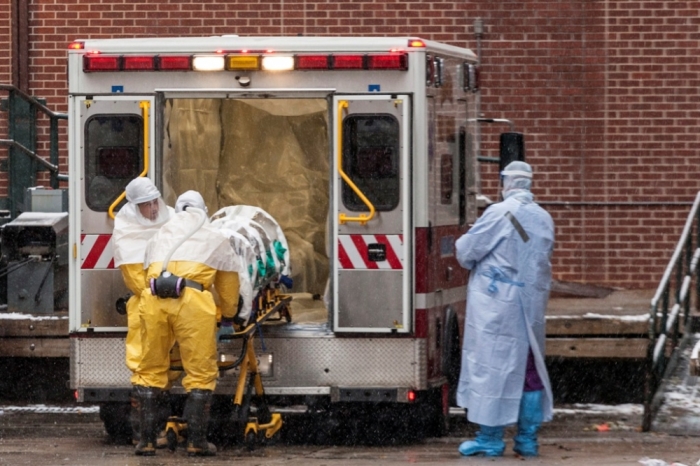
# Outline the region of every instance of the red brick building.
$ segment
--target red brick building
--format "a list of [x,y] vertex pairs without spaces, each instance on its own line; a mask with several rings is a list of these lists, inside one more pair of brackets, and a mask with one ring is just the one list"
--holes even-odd
[[[36,97],[46,99],[50,109],[66,112],[66,55],[68,42],[81,38],[216,35],[311,35],[416,36],[480,50],[482,63],[482,113],[487,117],[511,119],[526,138],[527,158],[536,171],[534,191],[539,202],[552,213],[558,229],[553,271],[559,280],[628,288],[656,288],[700,186],[699,60],[700,2],[686,1],[565,0],[551,1],[474,1],[256,0],[252,1],[216,0],[1,0],[0,9],[0,83],[17,85]],[[482,171],[486,195],[497,197],[495,167],[487,166]],[[484,129],[484,155],[495,155],[497,127]],[[478,39],[474,33],[474,19],[482,18],[484,32]],[[6,191],[7,173],[0,173],[0,187]],[[0,139],[5,137],[6,127],[0,122]],[[65,170],[66,153],[60,155]]]

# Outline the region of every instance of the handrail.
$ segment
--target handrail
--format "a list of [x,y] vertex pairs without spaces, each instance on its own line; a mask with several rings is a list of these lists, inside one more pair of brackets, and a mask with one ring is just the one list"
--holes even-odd
[[349,217],[342,213],[339,214],[339,224],[344,224],[347,222],[358,222],[363,225],[373,218],[375,214],[375,208],[373,205],[342,169],[342,115],[343,109],[348,108],[348,101],[339,101],[338,110],[338,171],[342,178],[370,210],[369,215],[364,214],[360,214],[356,217]]
[[36,99],[30,96],[16,87],[11,85],[0,84],[0,90],[14,92],[26,101],[36,107],[48,116],[52,118],[61,119],[68,119],[68,115],[66,114],[54,112],[47,107]]
[[643,431],[650,430],[653,417],[660,403],[658,392],[665,378],[675,367],[680,351],[689,339],[688,327],[692,290],[696,290],[695,303],[700,297],[700,282],[698,278],[700,258],[700,192],[698,192],[688,216],[678,242],[650,304],[646,378],[645,382]]
[[[139,105],[142,110],[142,116],[144,128],[143,135],[143,142],[144,166],[143,171],[139,174],[139,178],[147,175],[149,167],[149,141],[148,137],[149,125],[149,115],[150,101],[141,101]],[[114,210],[119,203],[125,198],[126,193],[124,190],[110,206],[108,210],[108,214],[111,219],[115,218]]]
[[10,103],[14,94],[22,99],[30,105],[42,112],[49,118],[50,132],[50,144],[49,151],[51,161],[47,161],[40,156],[35,152],[18,142],[12,139],[8,139],[0,140],[0,145],[15,148],[26,155],[38,162],[52,173],[51,184],[51,188],[58,188],[58,181],[68,181],[68,175],[59,173],[58,160],[59,145],[58,140],[58,120],[68,120],[68,114],[55,112],[35,98],[29,95],[15,86],[6,84],[0,84],[0,91],[8,91],[10,95]]
[[35,160],[44,167],[50,171],[56,174],[57,178],[62,181],[68,181],[68,175],[62,174],[59,173],[59,167],[42,158],[35,152],[29,149],[20,143],[11,139],[0,139],[0,145],[4,146],[13,147]]

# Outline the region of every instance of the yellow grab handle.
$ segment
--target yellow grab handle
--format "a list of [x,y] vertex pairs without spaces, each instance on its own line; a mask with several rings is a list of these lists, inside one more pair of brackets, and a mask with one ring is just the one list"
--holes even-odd
[[[139,177],[147,176],[149,166],[148,162],[149,158],[149,141],[148,137],[149,133],[149,115],[150,101],[141,101],[139,105],[142,110],[142,116],[144,125],[143,138],[144,169],[139,175]],[[114,210],[119,203],[125,198],[125,191],[109,206],[108,213],[109,217],[113,219],[115,218]]]
[[361,214],[356,217],[349,217],[342,213],[339,214],[339,224],[344,224],[347,222],[358,222],[363,225],[373,218],[375,214],[375,208],[373,205],[342,169],[342,144],[343,140],[342,135],[342,110],[348,108],[348,101],[339,101],[338,110],[338,171],[342,178],[354,192],[363,202],[369,209],[369,215]]

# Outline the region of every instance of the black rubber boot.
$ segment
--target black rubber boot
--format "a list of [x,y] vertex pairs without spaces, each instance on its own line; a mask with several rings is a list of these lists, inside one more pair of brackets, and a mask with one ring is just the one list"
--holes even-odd
[[130,394],[130,411],[129,418],[132,431],[132,441],[133,445],[137,445],[140,440],[140,412],[141,408],[140,401],[136,388],[134,387]]
[[212,456],[216,455],[216,447],[212,444],[207,442],[206,438],[212,395],[212,391],[193,389],[188,395],[184,410],[183,415],[187,422],[187,450],[188,456]]
[[156,452],[156,441],[158,425],[158,400],[161,390],[156,388],[140,386],[133,386],[140,402],[140,414],[139,418],[140,426],[140,440],[135,451],[136,455],[143,456],[153,456]]
[[170,393],[166,390],[162,390],[158,400],[158,421],[156,446],[160,449],[168,447],[165,429],[166,425],[171,413],[170,398]]

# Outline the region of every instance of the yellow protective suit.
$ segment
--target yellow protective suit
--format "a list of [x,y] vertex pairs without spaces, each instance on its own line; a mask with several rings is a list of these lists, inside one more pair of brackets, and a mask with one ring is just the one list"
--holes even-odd
[[[129,299],[126,304],[128,329],[126,339],[126,366],[133,372],[140,361],[141,349],[138,310],[138,305],[142,292],[147,288],[146,275],[144,268],[144,260],[147,243],[164,223],[174,214],[174,210],[163,203],[162,199],[158,198],[160,205],[159,215],[155,220],[145,219],[140,213],[136,204],[129,202],[120,210],[115,218],[115,225],[113,235],[113,242],[115,265],[120,269],[125,285],[133,295]],[[151,185],[150,180],[138,180]],[[154,195],[158,193],[154,185]]]
[[[175,275],[203,284],[204,292],[191,288],[185,288],[181,297],[176,299],[168,298],[162,299],[147,292],[142,295],[139,311],[143,352],[141,361],[132,382],[137,385],[164,388],[168,385],[168,372],[170,365],[169,350],[172,340],[178,341],[182,363],[186,374],[181,383],[187,392],[193,389],[214,390],[218,374],[216,341],[217,325],[217,307],[210,289],[213,285],[218,293],[223,317],[232,318],[238,307],[239,287],[238,273],[219,271],[200,263],[184,261],[171,261],[168,266],[168,270]],[[162,262],[151,263],[147,273],[147,279],[158,277],[161,272]]]
[[136,368],[140,360],[141,351],[140,334],[140,322],[138,314],[138,306],[140,299],[142,293],[146,287],[146,272],[143,267],[143,263],[137,263],[133,264],[123,264],[119,266],[124,282],[127,287],[133,294],[126,303],[128,329],[126,339],[126,366],[133,372]]
[[239,278],[236,269],[237,258],[226,236],[207,223],[201,224],[203,212],[199,213],[194,209],[175,214],[149,242],[146,252],[147,281],[159,277],[163,269],[163,262],[169,257],[167,271],[179,277],[198,283],[204,287],[203,291],[190,287],[185,287],[178,298],[160,298],[145,290],[138,305],[141,330],[142,356],[131,383],[148,387],[165,388],[168,382],[168,371],[170,364],[168,354],[172,340],[179,344],[181,360],[185,375],[181,383],[187,392],[194,389],[214,391],[218,374],[216,355],[217,307],[211,291],[213,286],[218,294],[220,312],[224,318],[233,318],[238,310]]

